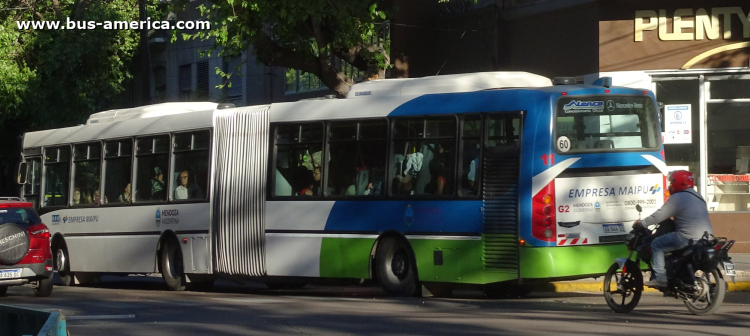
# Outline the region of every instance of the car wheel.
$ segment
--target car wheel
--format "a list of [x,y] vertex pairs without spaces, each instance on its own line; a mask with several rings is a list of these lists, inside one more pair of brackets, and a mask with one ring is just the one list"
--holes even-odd
[[50,278],[43,279],[38,281],[37,283],[37,287],[33,289],[36,296],[39,297],[48,297],[51,295],[53,288],[53,284],[51,276]]
[[170,239],[165,241],[165,245],[161,253],[161,270],[162,276],[169,289],[175,291],[182,291],[186,289],[185,282],[186,284],[183,268],[183,263],[180,246],[172,239]]
[[66,245],[62,244],[56,251],[55,266],[58,272],[58,275],[60,279],[60,284],[63,286],[69,286],[73,284],[73,278],[74,274],[70,270],[70,263],[69,254]]

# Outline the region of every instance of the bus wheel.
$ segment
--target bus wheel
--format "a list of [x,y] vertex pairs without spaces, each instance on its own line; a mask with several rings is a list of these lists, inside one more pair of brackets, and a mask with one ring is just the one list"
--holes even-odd
[[164,280],[170,290],[177,291],[181,291],[185,290],[185,278],[183,268],[183,263],[180,246],[172,239],[170,239],[165,241],[165,245],[162,250],[160,257],[161,261],[161,272]]
[[57,269],[60,282],[61,286],[71,286],[74,282],[74,273],[70,272],[69,255],[66,245],[64,243],[57,249],[56,254],[55,265]]
[[381,286],[388,294],[395,296],[412,296],[416,295],[418,286],[415,260],[410,247],[405,241],[391,237],[387,237],[379,244],[376,254],[376,273]]

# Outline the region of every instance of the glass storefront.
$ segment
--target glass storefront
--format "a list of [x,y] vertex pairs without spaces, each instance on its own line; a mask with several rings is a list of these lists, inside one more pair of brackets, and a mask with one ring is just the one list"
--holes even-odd
[[[683,77],[654,76],[654,87],[657,100],[666,106],[661,112],[666,163],[672,169],[686,169],[694,173],[696,178],[696,189],[705,196],[710,212],[750,212],[750,75],[740,74],[723,75],[697,74]],[[674,112],[676,108],[681,108],[685,112],[689,111],[689,122],[684,126],[670,129],[670,125],[678,124],[679,114]]]
[[725,212],[750,211],[750,174],[749,170],[750,158],[750,76],[736,75],[732,76],[708,76],[705,87],[707,111],[706,119],[707,135],[707,166],[708,176],[706,193],[709,210]]

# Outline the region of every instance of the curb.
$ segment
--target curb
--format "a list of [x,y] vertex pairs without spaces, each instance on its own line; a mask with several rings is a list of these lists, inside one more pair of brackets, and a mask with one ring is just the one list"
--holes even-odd
[[[603,281],[595,282],[576,281],[574,282],[553,282],[549,284],[552,286],[545,286],[545,288],[540,288],[540,291],[565,292],[596,292],[600,293],[603,292]],[[734,292],[745,292],[750,291],[750,281],[738,281],[734,283],[727,281],[728,287],[727,291]],[[643,292],[659,292],[658,290],[646,287]]]

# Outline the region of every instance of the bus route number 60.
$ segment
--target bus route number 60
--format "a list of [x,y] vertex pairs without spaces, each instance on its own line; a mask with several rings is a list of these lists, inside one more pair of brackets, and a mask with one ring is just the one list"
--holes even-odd
[[570,140],[566,136],[562,136],[558,138],[557,145],[559,151],[562,152],[566,152],[570,150]]

